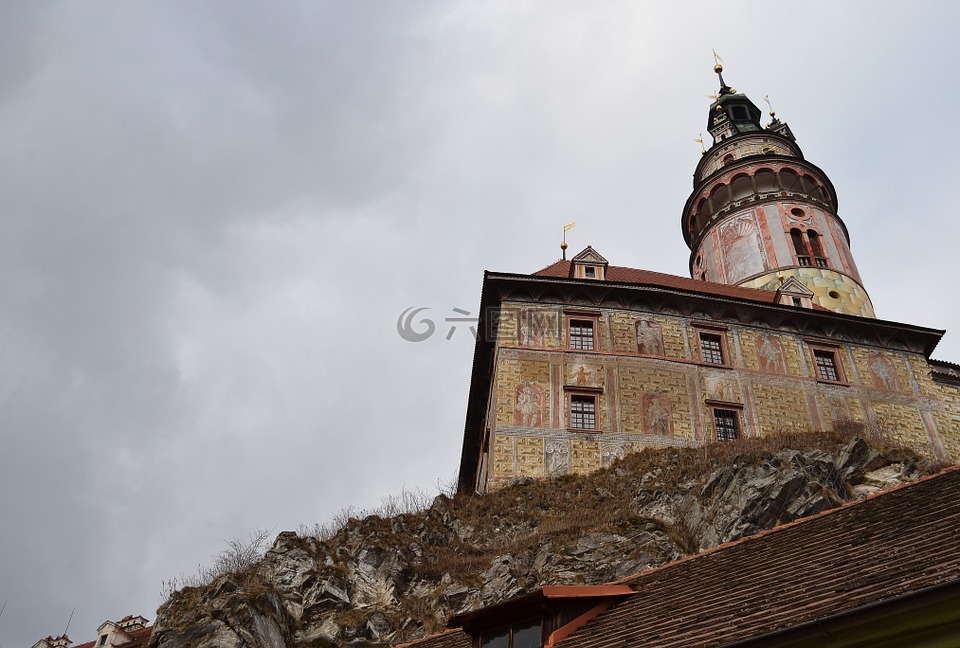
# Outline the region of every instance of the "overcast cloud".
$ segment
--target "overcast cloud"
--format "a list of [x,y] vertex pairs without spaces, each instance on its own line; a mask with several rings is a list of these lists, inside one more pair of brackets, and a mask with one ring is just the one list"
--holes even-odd
[[[950,330],[934,357],[960,362],[956,199],[958,164],[954,148],[960,13],[956,3],[844,2],[477,2],[48,2],[25,0],[0,5],[0,546],[0,646],[27,648],[43,636],[60,634],[76,606],[69,633],[76,642],[92,640],[101,621],[138,613],[154,620],[162,581],[194,570],[236,537],[262,527],[276,532],[325,520],[345,506],[369,507],[404,488],[433,490],[457,470],[473,342],[463,324],[446,340],[454,307],[476,312],[483,269],[530,273],[556,260],[562,224],[577,221],[568,238],[574,252],[590,243],[612,263],[686,275],[688,256],[679,227],[715,82],[711,48],[725,58],[725,79],[760,105],[767,94],[809,158],[832,178],[864,281],[880,318]],[[409,306],[428,306],[439,330],[423,343],[407,343],[396,334],[396,318]]]

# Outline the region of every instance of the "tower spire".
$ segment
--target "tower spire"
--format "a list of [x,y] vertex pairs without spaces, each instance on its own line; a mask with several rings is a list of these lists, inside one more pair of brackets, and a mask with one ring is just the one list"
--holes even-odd
[[715,60],[714,71],[718,76],[720,86],[719,95],[720,96],[727,94],[732,94],[737,91],[726,84],[722,76],[723,69],[722,60],[714,49],[713,54]]
[[765,129],[761,124],[762,112],[748,97],[727,85],[722,76],[723,67],[719,56],[714,53],[720,90],[710,107],[707,126],[714,143],[702,154],[694,176],[694,189],[683,211],[684,238],[691,250],[690,269],[693,278],[747,287],[778,291],[791,277],[810,294],[797,296],[800,304],[811,303],[841,313],[870,317],[875,315],[850,251],[848,231],[837,213],[837,198],[831,182],[822,170],[806,161],[787,124],[778,119],[769,101],[771,122]]

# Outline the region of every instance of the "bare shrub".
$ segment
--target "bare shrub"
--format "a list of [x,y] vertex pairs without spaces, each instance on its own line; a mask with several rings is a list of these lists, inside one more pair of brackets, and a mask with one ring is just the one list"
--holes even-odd
[[404,488],[399,495],[390,495],[382,497],[380,505],[369,509],[357,509],[353,507],[347,507],[342,509],[325,522],[315,523],[309,526],[302,524],[298,527],[298,534],[302,537],[311,537],[322,542],[327,542],[333,539],[353,521],[374,517],[387,519],[397,517],[401,515],[418,513],[430,508],[437,494],[419,489],[408,489]]
[[192,575],[182,575],[161,582],[161,600],[165,601],[175,592],[187,587],[201,587],[209,584],[224,575],[231,574],[240,576],[251,575],[265,553],[272,530],[260,529],[250,533],[247,541],[236,537],[226,542],[228,547],[214,557],[211,566],[198,565],[197,572]]

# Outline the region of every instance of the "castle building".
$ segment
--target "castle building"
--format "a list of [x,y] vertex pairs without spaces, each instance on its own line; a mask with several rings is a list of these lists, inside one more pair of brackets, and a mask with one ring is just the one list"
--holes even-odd
[[126,648],[144,648],[148,643],[153,631],[153,626],[149,625],[147,619],[139,615],[128,615],[117,621],[105,620],[97,629],[97,639],[87,642],[74,645],[66,634],[55,637],[49,636],[36,642],[32,648],[116,648],[122,646]]
[[754,102],[725,83],[718,64],[719,92],[708,112],[708,127],[714,141],[695,167],[693,191],[683,208],[681,226],[690,254],[690,278],[613,265],[590,246],[568,260],[564,258],[530,275],[485,272],[459,476],[460,492],[483,492],[516,479],[592,471],[629,452],[649,446],[686,446],[794,430],[879,429],[896,442],[914,447],[941,461],[960,461],[960,366],[930,358],[944,331],[877,319],[852,255],[848,230],[838,214],[838,195],[825,172],[806,160],[789,127],[772,114],[766,127]]

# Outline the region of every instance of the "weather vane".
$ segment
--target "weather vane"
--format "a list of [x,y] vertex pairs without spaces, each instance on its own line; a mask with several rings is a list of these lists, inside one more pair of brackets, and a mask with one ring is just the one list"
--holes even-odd
[[764,95],[764,99],[768,106],[769,112],[769,114],[771,118],[775,118],[776,113],[775,112],[772,107],[772,105],[768,95]]
[[567,231],[574,227],[576,223],[576,221],[566,224],[563,228],[563,240],[561,244],[562,256],[563,260],[566,260],[566,256],[567,244],[565,239]]

